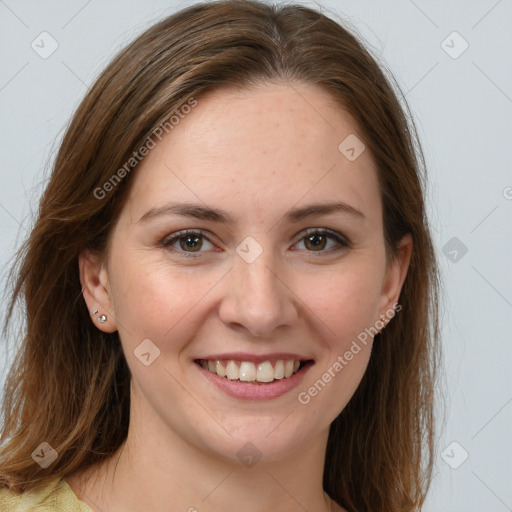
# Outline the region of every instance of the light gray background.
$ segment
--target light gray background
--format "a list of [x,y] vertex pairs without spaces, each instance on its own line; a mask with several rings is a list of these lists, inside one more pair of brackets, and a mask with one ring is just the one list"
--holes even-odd
[[[512,512],[512,354],[510,330],[512,323],[512,168],[510,156],[512,141],[512,0],[449,1],[401,0],[383,2],[369,1],[322,0],[319,5],[350,21],[395,75],[414,113],[426,155],[431,184],[428,199],[435,241],[445,279],[446,299],[442,302],[446,382],[443,392],[447,399],[445,427],[436,461],[436,475],[426,511],[437,512]],[[2,276],[5,280],[5,265],[27,232],[46,180],[45,167],[51,164],[69,118],[95,78],[117,50],[157,20],[193,2],[166,1],[30,1],[0,0],[0,46],[1,164],[0,215]],[[43,60],[30,45],[43,31],[50,33],[60,46],[49,58]],[[12,352],[0,358],[1,376],[12,357]],[[458,57],[466,40],[470,47]],[[468,249],[466,255],[460,251],[461,243]],[[463,459],[466,451],[470,456],[455,470]]]

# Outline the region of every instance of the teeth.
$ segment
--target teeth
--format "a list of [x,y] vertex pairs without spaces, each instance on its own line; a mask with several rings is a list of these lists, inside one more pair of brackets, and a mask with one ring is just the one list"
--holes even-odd
[[216,361],[216,372],[220,377],[224,377],[226,376],[226,372],[224,368],[221,364],[220,361]]
[[274,371],[275,373],[275,379],[280,379],[284,378],[285,373],[284,370],[284,364],[282,360],[278,360],[276,363]]
[[285,366],[285,378],[287,378],[291,376],[293,372],[294,364],[294,362],[292,361],[286,361]]
[[226,371],[226,377],[230,380],[235,380],[239,378],[239,369],[235,361],[230,360],[227,364]]
[[260,382],[272,382],[275,378],[275,373],[271,363],[267,361],[259,364],[258,367],[256,380]]
[[227,361],[213,360],[199,360],[202,367],[219,376],[228,378],[230,380],[239,380],[245,382],[256,382],[268,383],[277,380],[290,377],[297,372],[300,366],[300,361],[292,360],[277,360],[274,368],[271,362],[267,361],[261,363],[256,366],[254,363],[245,361],[237,361],[231,360]]
[[[250,362],[241,362],[239,370],[239,380],[244,381],[255,381],[257,376],[257,372],[254,364]],[[258,375],[259,378],[259,372]]]

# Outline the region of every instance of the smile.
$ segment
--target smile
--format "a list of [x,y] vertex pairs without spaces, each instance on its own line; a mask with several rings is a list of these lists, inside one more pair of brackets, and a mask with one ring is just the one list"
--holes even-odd
[[248,361],[226,360],[214,360],[196,359],[195,363],[205,377],[228,395],[237,398],[252,400],[265,400],[279,397],[297,386],[314,362],[313,360],[302,361],[292,360],[263,361],[258,364]]

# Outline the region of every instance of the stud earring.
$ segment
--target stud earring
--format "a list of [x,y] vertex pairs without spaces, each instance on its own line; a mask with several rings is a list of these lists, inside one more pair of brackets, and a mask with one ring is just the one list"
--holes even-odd
[[[104,314],[100,315],[102,316],[97,317],[97,320],[102,323],[103,323],[107,320],[107,316]],[[94,315],[98,313],[98,310],[96,309],[91,313]]]

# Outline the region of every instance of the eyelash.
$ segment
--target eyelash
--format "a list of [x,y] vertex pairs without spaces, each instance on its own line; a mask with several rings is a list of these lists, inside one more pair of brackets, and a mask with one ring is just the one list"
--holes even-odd
[[[351,248],[351,242],[345,237],[331,230],[310,228],[303,233],[305,233],[296,243],[302,242],[308,237],[315,235],[325,236],[334,240],[339,244],[339,246],[331,249],[318,251],[306,251],[312,253],[311,256],[316,257],[327,254],[330,254],[347,248]],[[161,242],[161,246],[173,252],[175,252],[187,258],[195,258],[200,257],[200,254],[206,251],[190,252],[170,247],[181,238],[192,236],[201,237],[212,243],[201,230],[196,231],[188,230],[184,230],[167,237]]]

